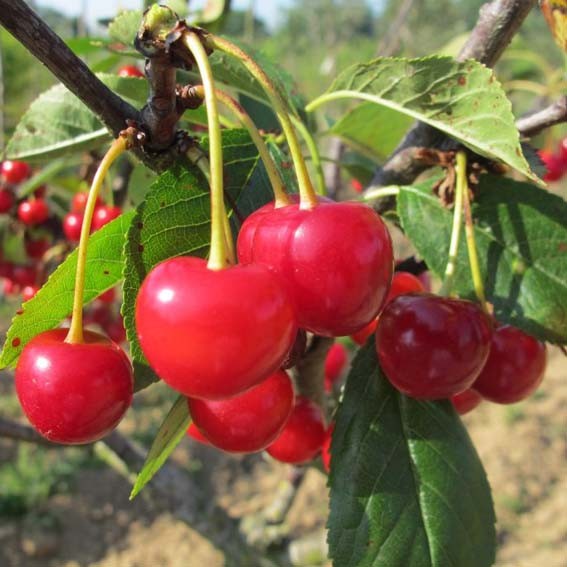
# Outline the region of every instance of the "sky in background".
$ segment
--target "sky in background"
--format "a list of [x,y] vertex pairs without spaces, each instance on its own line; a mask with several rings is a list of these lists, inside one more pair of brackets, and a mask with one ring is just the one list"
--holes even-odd
[[[87,22],[93,27],[97,19],[114,17],[119,9],[140,9],[143,1],[139,0],[36,0],[36,4],[40,6],[50,7],[70,16],[76,16],[80,14],[84,4],[86,6]],[[256,16],[264,20],[271,27],[277,23],[278,19],[278,8],[288,6],[292,4],[292,0],[257,0],[253,2]],[[251,0],[234,0],[233,5],[235,9],[245,9],[249,7]],[[190,3],[192,7],[197,8],[201,6],[205,2],[197,0]]]

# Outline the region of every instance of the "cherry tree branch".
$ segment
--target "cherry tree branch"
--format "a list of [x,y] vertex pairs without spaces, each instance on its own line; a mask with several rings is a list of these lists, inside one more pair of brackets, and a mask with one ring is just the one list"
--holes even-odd
[[[481,8],[478,21],[457,58],[460,62],[473,58],[488,66],[493,66],[518,30],[531,10],[536,4],[538,0],[492,0]],[[415,161],[412,156],[417,148],[423,147],[443,149],[452,149],[455,143],[442,133],[430,126],[423,123],[417,123],[409,131],[383,167],[377,169],[371,184],[367,191],[389,185],[401,185],[410,183],[430,166]],[[382,211],[392,207],[394,200],[390,198],[377,201],[377,207]]]
[[539,111],[525,117],[520,118],[515,124],[523,137],[529,138],[538,134],[542,131],[550,127],[558,124],[567,122],[567,96],[563,96],[549,106]]
[[114,93],[96,77],[82,60],[75,55],[58,35],[54,33],[32,9],[22,0],[0,0],[0,24],[5,28],[44,65],[72,92],[96,114],[115,137],[126,127],[126,120],[139,120],[139,112],[133,107]]
[[16,441],[25,442],[55,448],[60,446],[51,443],[36,432],[33,428],[5,418],[0,418],[0,438],[7,438]]

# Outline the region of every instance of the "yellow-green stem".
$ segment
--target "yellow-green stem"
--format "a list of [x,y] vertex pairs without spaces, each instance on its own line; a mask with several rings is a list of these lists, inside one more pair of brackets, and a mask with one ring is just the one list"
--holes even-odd
[[455,273],[462,226],[463,206],[463,196],[466,186],[466,161],[463,168],[462,160],[457,159],[456,170],[457,178],[455,195],[453,221],[451,239],[449,249],[448,261],[445,272],[443,285],[439,295],[447,296],[451,294]]
[[315,175],[317,191],[320,195],[326,195],[327,191],[320,153],[317,145],[311,133],[303,121],[291,114],[290,117],[292,122],[300,133],[304,140],[312,160],[313,167],[315,168]]
[[469,189],[466,174],[466,170],[467,158],[464,152],[457,153],[457,163],[461,164],[460,170],[464,172],[463,176],[464,178],[463,205],[465,220],[465,230],[469,260],[474,289],[478,300],[483,310],[488,313],[483,280],[481,272],[477,249],[471,208],[469,194]]
[[377,200],[382,198],[394,196],[398,196],[400,192],[400,186],[391,185],[393,186],[388,186],[370,190],[365,193],[359,200],[366,201],[370,201]]
[[83,327],[83,305],[87,251],[92,219],[98,195],[107,173],[112,163],[128,148],[128,140],[124,137],[119,137],[113,143],[103,158],[97,170],[92,183],[85,208],[77,254],[77,262],[71,324],[65,340],[69,343],[75,344],[84,342]]
[[301,208],[313,208],[317,203],[317,197],[309,176],[306,164],[302,154],[301,147],[294,128],[288,113],[288,107],[275,85],[259,65],[247,54],[236,45],[229,41],[211,34],[207,36],[207,42],[210,47],[226,53],[240,60],[250,73],[260,84],[264,89],[282,126],[290,151],[298,181]]
[[[251,118],[241,105],[233,98],[222,90],[216,89],[216,93],[217,99],[231,111],[248,131],[257,149],[266,169],[274,194],[276,207],[283,206],[291,203],[285,191],[285,186],[278,170],[264,140]],[[203,92],[202,87],[194,88],[199,95]]]
[[208,119],[210,167],[211,201],[211,243],[208,269],[219,270],[225,268],[229,265],[228,252],[226,242],[225,223],[226,213],[224,203],[222,143],[218,109],[213,76],[207,53],[198,35],[192,32],[187,32],[183,37],[184,44],[191,52],[196,62],[203,84]]

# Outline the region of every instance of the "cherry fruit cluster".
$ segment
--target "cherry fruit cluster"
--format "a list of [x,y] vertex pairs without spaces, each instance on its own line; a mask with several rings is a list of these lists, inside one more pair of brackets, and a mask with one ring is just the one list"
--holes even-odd
[[330,337],[347,335],[361,329],[376,318],[388,294],[393,268],[392,246],[388,231],[379,216],[368,206],[356,203],[338,203],[322,198],[311,208],[303,208],[297,201],[281,207],[271,203],[251,214],[243,224],[237,242],[239,264],[218,270],[209,269],[204,260],[188,257],[172,258],[156,266],[143,281],[136,303],[136,328],[144,354],[158,375],[170,386],[187,397],[191,416],[199,434],[213,445],[223,450],[243,453],[265,450],[276,459],[295,464],[311,460],[320,452],[327,435],[323,413],[312,401],[300,395],[295,396],[290,376],[281,369],[302,334],[298,329]]
[[567,176],[567,138],[564,138],[558,145],[554,151],[546,150],[540,150],[539,155],[545,166],[547,171],[543,179],[548,182],[556,182]]

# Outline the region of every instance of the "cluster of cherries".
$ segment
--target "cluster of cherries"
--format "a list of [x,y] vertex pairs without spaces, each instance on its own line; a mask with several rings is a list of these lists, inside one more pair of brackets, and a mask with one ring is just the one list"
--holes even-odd
[[186,396],[193,424],[188,432],[223,450],[242,453],[265,450],[276,459],[295,464],[307,462],[320,453],[329,435],[322,410],[312,401],[301,395],[295,395],[291,378],[282,367],[297,342],[301,343],[305,331],[328,337],[344,336],[356,332],[376,318],[388,293],[393,269],[393,256],[390,236],[380,217],[368,206],[358,203],[337,203],[321,198],[313,208],[304,208],[296,202],[279,207],[269,203],[248,217],[241,228],[237,243],[238,265],[216,270],[209,269],[203,260],[187,257],[169,259],[156,266],[143,281],[136,303],[136,328],[144,354],[158,375],[171,387]]
[[567,136],[558,145],[555,151],[541,150],[539,152],[540,157],[546,167],[547,171],[543,179],[548,182],[556,182],[567,176]]

